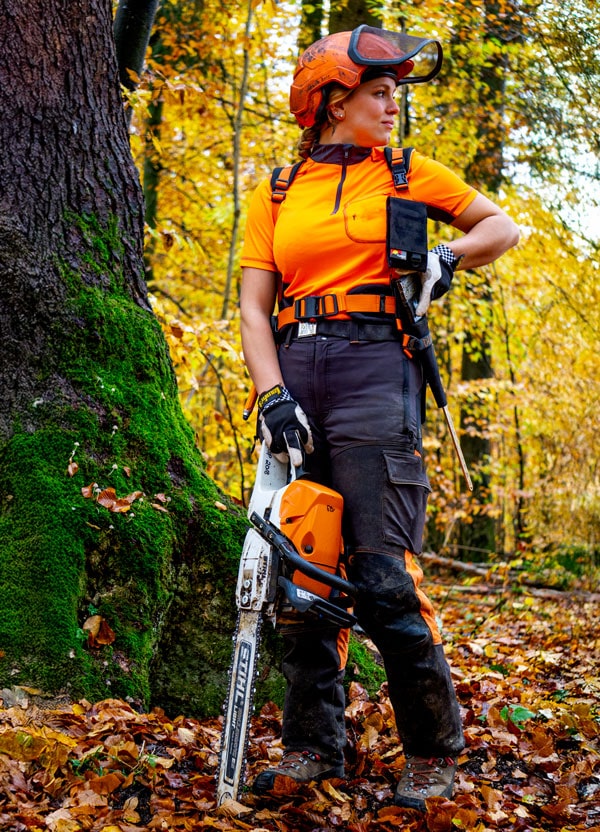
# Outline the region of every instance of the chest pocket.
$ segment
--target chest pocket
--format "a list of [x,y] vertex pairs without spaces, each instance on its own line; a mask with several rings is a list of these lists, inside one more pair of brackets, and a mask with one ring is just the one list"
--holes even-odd
[[386,196],[382,194],[375,195],[350,201],[344,207],[344,219],[346,234],[352,241],[360,243],[385,243],[386,237]]

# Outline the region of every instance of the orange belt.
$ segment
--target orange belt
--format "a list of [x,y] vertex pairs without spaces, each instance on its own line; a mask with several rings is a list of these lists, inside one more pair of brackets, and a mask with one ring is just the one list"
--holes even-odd
[[396,310],[395,298],[389,295],[369,294],[332,294],[320,296],[311,296],[297,300],[290,306],[280,311],[277,318],[278,329],[296,322],[330,317],[343,313],[364,313],[395,314]]

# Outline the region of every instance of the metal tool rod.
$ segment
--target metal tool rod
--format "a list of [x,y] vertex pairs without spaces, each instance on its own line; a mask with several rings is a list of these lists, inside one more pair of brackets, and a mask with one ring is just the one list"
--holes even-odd
[[455,450],[460,464],[461,469],[468,487],[470,491],[473,491],[473,484],[464,457],[457,434],[455,430],[452,418],[447,405],[441,408],[443,412],[452,441]]

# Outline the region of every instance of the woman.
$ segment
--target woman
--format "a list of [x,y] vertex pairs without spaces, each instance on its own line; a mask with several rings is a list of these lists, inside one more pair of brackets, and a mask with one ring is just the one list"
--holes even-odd
[[[241,327],[245,359],[258,393],[259,433],[275,454],[288,454],[295,465],[305,451],[305,469],[311,477],[339,491],[344,499],[344,539],[348,553],[347,574],[358,589],[355,615],[382,655],[392,705],[407,761],[394,797],[399,805],[423,809],[427,796],[451,796],[458,753],[464,748],[460,714],[431,604],[419,587],[422,574],[413,557],[420,553],[429,486],[421,455],[422,372],[417,359],[406,352],[396,321],[390,280],[398,273],[387,264],[386,207],[388,196],[425,204],[430,217],[445,220],[463,235],[428,252],[418,313],[426,313],[430,300],[446,292],[457,264],[468,269],[490,263],[518,242],[518,229],[504,212],[441,165],[413,151],[402,191],[395,188],[385,154],[399,109],[394,97],[397,85],[429,80],[439,71],[442,53],[437,43],[363,26],[319,40],[301,56],[290,93],[290,109],[304,131],[299,145],[303,162],[278,209],[273,207],[271,182],[261,183],[251,202],[242,257]],[[343,776],[345,731],[343,690],[344,636],[335,627],[299,616],[284,627],[286,694],[283,723],[284,756],[279,764],[260,773],[252,786],[258,794],[272,789],[278,776],[304,781]],[[271,321],[276,299],[280,308],[275,336]],[[423,70],[423,56],[433,56],[433,64]]]

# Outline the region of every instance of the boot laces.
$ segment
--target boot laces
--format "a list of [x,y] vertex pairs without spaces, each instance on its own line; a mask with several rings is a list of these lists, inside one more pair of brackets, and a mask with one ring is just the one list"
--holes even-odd
[[406,756],[406,776],[410,784],[414,791],[426,792],[432,784],[432,775],[441,773],[444,768],[455,765],[456,761],[450,756],[437,758],[433,757],[425,758]]
[[315,762],[319,762],[321,759],[320,755],[314,752],[305,750],[303,751],[289,751],[284,754],[278,766],[280,770],[290,769],[298,771],[301,767],[309,764],[309,761]]

